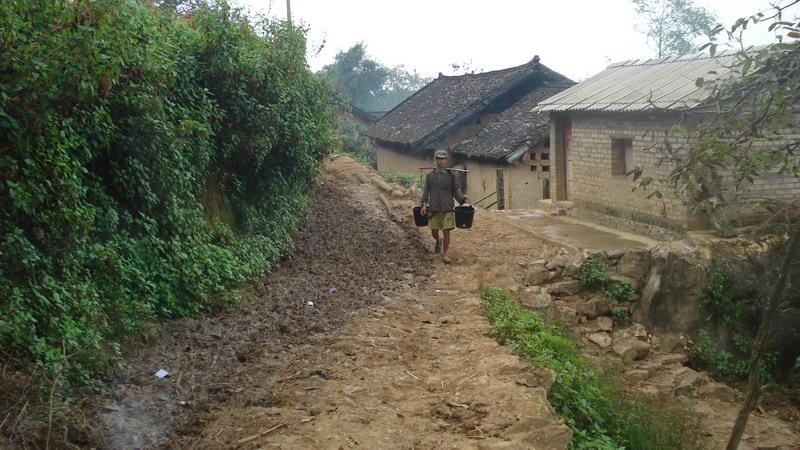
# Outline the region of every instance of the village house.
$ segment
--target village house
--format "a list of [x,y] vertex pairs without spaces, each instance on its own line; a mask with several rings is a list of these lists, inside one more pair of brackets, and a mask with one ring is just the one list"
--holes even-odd
[[[727,51],[712,56],[707,53],[662,59],[634,60],[613,64],[593,77],[540,102],[534,111],[551,113],[550,140],[554,162],[551,194],[555,200],[569,202],[580,215],[581,211],[601,217],[617,217],[641,223],[679,230],[709,228],[708,217],[692,214],[687,205],[659,180],[668,175],[669,165],[660,163],[660,155],[653,146],[667,136],[674,148],[687,143],[669,129],[681,119],[683,126],[691,126],[709,118],[701,114],[690,114],[708,98],[710,91],[695,84],[698,78],[712,79],[731,76],[735,61],[735,52]],[[748,187],[748,196],[785,199],[800,197],[800,183],[796,176],[773,173],[765,175]],[[636,183],[628,173],[638,166],[655,180],[650,190],[634,189]],[[662,199],[646,198],[656,188],[665,194]]]
[[433,151],[441,149],[447,150],[450,156],[449,166],[469,172],[459,172],[466,192],[472,200],[488,207],[496,204],[498,208],[536,207],[538,200],[550,196],[549,121],[548,115],[532,111],[539,101],[555,94],[574,84],[571,80],[541,64],[537,56],[528,63],[515,67],[489,72],[456,76],[441,75],[393,109],[370,127],[367,132],[375,148],[378,170],[418,174],[433,166]]

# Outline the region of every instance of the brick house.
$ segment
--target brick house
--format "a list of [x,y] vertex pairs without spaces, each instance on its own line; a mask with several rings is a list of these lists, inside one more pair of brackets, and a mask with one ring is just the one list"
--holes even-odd
[[[549,195],[550,162],[549,157],[549,119],[547,115],[532,111],[538,102],[555,94],[574,84],[571,80],[541,64],[537,56],[529,62],[516,67],[490,72],[457,76],[441,75],[383,116],[366,131],[376,150],[378,169],[416,174],[433,165],[433,152],[439,149],[447,150],[450,156],[449,166],[470,171],[461,181],[473,202],[488,197],[481,205],[489,206],[495,201],[509,208],[534,207],[540,199]],[[496,197],[498,169],[503,179],[503,198]]]
[[[613,64],[598,74],[540,103],[533,109],[538,112],[549,112],[555,183],[552,188],[555,200],[570,201],[578,211],[624,218],[637,222],[681,230],[708,227],[708,218],[690,214],[687,206],[658,180],[668,175],[669,166],[660,162],[659,154],[652,149],[655,143],[664,139],[668,130],[680,120],[685,127],[709,118],[691,112],[708,98],[708,90],[695,86],[698,78],[712,79],[731,76],[735,61],[735,52],[727,51],[711,56],[707,53],[647,60],[634,60]],[[792,175],[768,174],[752,183],[746,194],[754,197],[793,198],[800,196],[800,181]],[[647,174],[655,179],[654,186],[664,193],[663,200],[647,199],[649,191],[633,190],[636,184],[627,173],[636,167],[644,168]],[[675,147],[688,144],[672,133],[668,141]],[[787,131],[796,135],[800,131],[796,129]]]

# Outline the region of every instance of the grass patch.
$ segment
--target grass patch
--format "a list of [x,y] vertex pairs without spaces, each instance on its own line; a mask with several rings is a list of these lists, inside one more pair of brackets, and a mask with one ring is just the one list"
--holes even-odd
[[688,414],[678,406],[670,406],[674,401],[623,393],[621,376],[607,371],[601,371],[594,367],[582,356],[578,347],[557,324],[549,322],[532,312],[523,311],[518,301],[512,298],[501,289],[486,287],[481,290],[484,311],[493,328],[492,335],[498,342],[511,348],[521,357],[530,362],[553,370],[556,374],[556,380],[549,397],[550,402],[573,431],[572,449],[685,449],[700,448],[696,431]]
[[414,186],[422,189],[423,185],[423,181],[420,175],[416,175],[407,173],[400,172],[386,171],[381,171],[380,174],[387,182],[399,184],[407,188]]

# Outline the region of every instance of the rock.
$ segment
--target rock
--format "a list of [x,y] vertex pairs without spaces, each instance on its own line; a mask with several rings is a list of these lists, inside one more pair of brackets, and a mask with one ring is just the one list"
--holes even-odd
[[736,393],[732,388],[724,384],[716,382],[712,382],[704,385],[699,389],[699,394],[705,397],[711,397],[726,402],[732,403],[736,401]]
[[688,397],[695,397],[697,393],[697,388],[711,381],[706,373],[698,372],[688,367],[680,367],[673,372],[676,382],[676,386],[674,391],[676,395]]
[[647,343],[635,338],[625,337],[619,339],[614,342],[613,347],[614,352],[622,359],[625,364],[645,357],[650,351],[650,345]]
[[622,276],[629,277],[644,282],[651,267],[651,259],[650,252],[646,250],[629,250],[621,257],[616,266],[612,269],[614,273]]
[[645,326],[639,323],[633,323],[629,328],[631,335],[637,338],[644,340],[648,338],[649,334]]
[[555,307],[557,314],[561,317],[571,321],[577,321],[577,314],[575,308],[572,307],[563,302],[555,302]]
[[595,320],[598,331],[609,331],[609,332],[613,330],[613,318],[602,316],[604,317],[599,317]]
[[667,334],[659,336],[660,343],[659,350],[666,353],[671,353],[684,348],[684,342],[680,335],[674,334]]
[[573,261],[569,261],[565,266],[563,270],[563,277],[573,279],[580,279],[580,264]]
[[610,313],[611,309],[611,305],[609,301],[599,297],[595,297],[586,302],[580,303],[576,305],[576,310],[577,314],[585,316],[590,319],[593,319]]
[[601,348],[607,348],[612,345],[612,340],[611,336],[606,333],[602,333],[598,332],[599,333],[593,333],[588,336],[587,339]]
[[644,381],[650,378],[651,374],[649,370],[643,369],[633,369],[625,372],[625,379],[638,382]]
[[524,288],[520,293],[520,300],[523,306],[529,309],[536,310],[548,309],[552,303],[552,299],[551,295],[546,293],[539,287],[534,287],[532,288]]
[[538,366],[532,368],[521,375],[518,384],[533,388],[542,386],[549,395],[556,378],[555,372],[545,367]]
[[800,307],[782,308],[775,317],[773,326],[771,328],[768,344],[769,349],[778,351],[784,354],[795,354],[797,348],[800,348]]
[[565,281],[557,282],[547,286],[547,290],[549,294],[554,295],[573,295],[579,292],[581,287],[579,282],[574,280]]
[[711,264],[706,254],[699,249],[684,253],[672,250],[669,244],[661,244],[651,251],[652,265],[641,293],[641,298],[637,303],[633,319],[656,330],[684,330],[688,333],[693,333],[702,326],[706,316],[699,313],[696,297],[697,289],[706,285],[706,278]]
[[345,395],[352,396],[357,393],[363,391],[363,388],[357,385],[350,384],[346,384],[342,389],[342,391]]
[[611,249],[605,251],[605,254],[608,259],[613,261],[614,260],[618,260],[622,258],[626,253],[626,250],[622,249]]
[[540,265],[536,265],[528,268],[524,276],[524,281],[526,285],[533,286],[537,286],[543,284],[550,279],[550,273],[544,266]]
[[669,366],[677,364],[681,365],[689,361],[689,359],[687,355],[679,353],[668,353],[666,354],[659,354],[653,358],[653,362],[657,363],[663,366]]
[[560,269],[566,266],[569,262],[569,258],[565,253],[561,253],[556,256],[546,265],[546,269],[551,270]]

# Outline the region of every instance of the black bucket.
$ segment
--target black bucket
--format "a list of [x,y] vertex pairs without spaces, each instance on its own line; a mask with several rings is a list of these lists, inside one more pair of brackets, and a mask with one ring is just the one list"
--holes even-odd
[[422,227],[428,225],[428,215],[421,215],[421,206],[416,206],[412,208],[415,224],[417,226]]
[[455,223],[457,228],[463,229],[467,229],[472,227],[475,209],[472,205],[462,205],[454,207],[455,219]]

